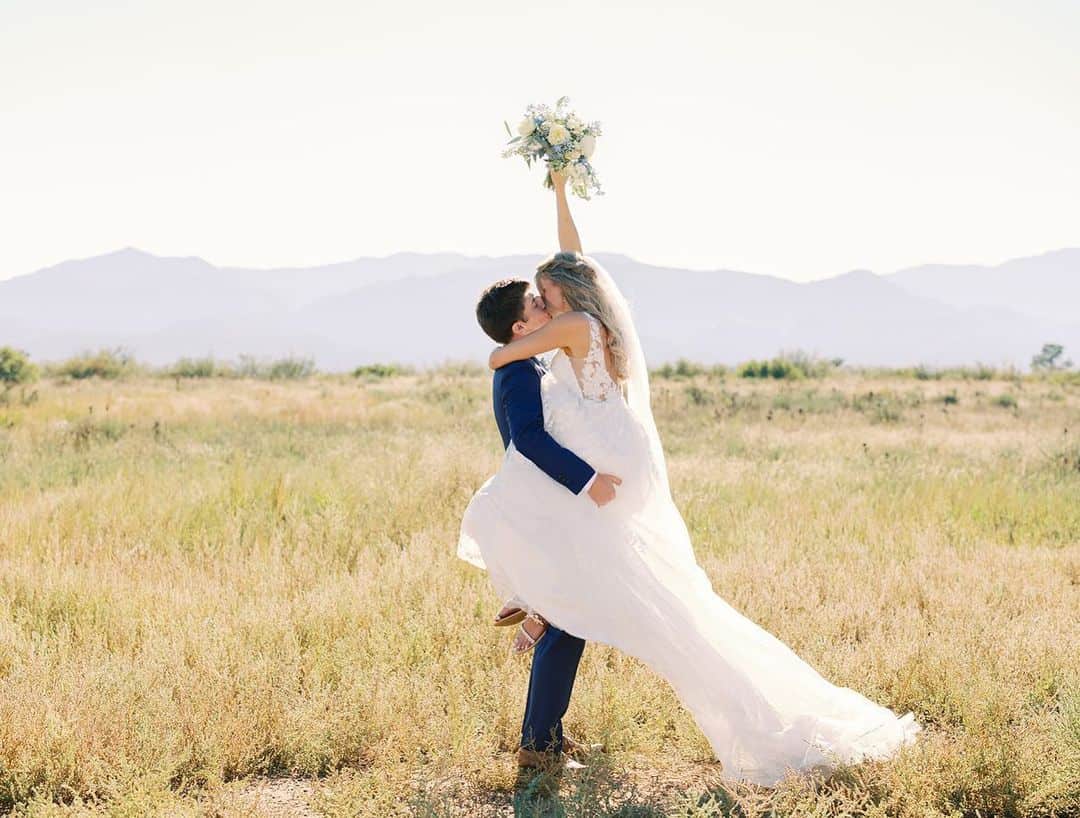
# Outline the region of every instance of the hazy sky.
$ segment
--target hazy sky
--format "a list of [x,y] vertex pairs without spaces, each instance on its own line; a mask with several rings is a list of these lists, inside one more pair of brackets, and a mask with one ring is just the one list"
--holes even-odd
[[199,255],[217,264],[259,266],[305,265],[406,250],[500,254],[550,251],[556,242],[552,196],[521,160],[502,159],[503,119],[516,123],[527,103],[568,95],[581,116],[604,123],[594,160],[608,195],[589,202],[572,200],[586,251],[619,251],[648,262],[702,268],[726,267],[805,280],[865,267],[880,273],[923,262],[992,262],[1080,243],[1080,4],[1073,0],[987,0],[650,3],[365,2],[242,0],[96,0],[0,0],[0,278],[130,245],[163,255]]

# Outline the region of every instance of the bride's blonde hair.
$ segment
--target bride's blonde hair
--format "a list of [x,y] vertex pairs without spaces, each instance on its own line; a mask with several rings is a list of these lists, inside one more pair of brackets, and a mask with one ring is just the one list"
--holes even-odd
[[596,273],[583,256],[573,251],[563,251],[554,254],[537,267],[535,278],[539,290],[541,277],[546,278],[560,286],[564,298],[571,310],[589,313],[599,320],[607,330],[608,342],[615,378],[620,381],[626,380],[628,373],[628,358],[623,338],[619,330],[611,308],[597,284]]

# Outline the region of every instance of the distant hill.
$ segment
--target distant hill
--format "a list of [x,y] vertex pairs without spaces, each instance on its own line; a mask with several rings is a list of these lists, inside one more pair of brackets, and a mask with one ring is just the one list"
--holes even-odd
[[[40,360],[62,358],[91,347],[124,346],[141,360],[164,364],[182,356],[311,355],[322,369],[341,370],[368,362],[435,363],[447,360],[483,360],[492,345],[475,324],[474,307],[479,292],[492,281],[509,276],[529,278],[541,256],[471,257],[458,254],[398,254],[309,268],[218,268],[199,258],[163,258],[130,248],[98,257],[70,261],[0,282],[0,344],[15,344]],[[797,348],[863,365],[952,365],[978,362],[1025,367],[1044,342],[1062,343],[1075,358],[1080,352],[1080,247],[1009,261],[993,267],[930,265],[879,275],[863,269],[808,283],[729,270],[693,271],[648,265],[621,255],[597,253],[632,302],[649,361],[654,365],[683,357],[707,363],[733,363]]]
[[885,278],[909,291],[961,308],[984,307],[1013,309],[1029,316],[1070,323],[1080,320],[1080,248],[1069,248],[1042,254],[1038,256],[1012,260],[993,267],[966,265],[927,265],[900,270]]

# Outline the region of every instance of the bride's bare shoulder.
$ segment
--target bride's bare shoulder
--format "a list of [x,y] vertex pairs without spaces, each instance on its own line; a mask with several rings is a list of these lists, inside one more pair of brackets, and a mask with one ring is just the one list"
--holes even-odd
[[561,314],[552,320],[554,322],[559,322],[568,326],[573,326],[575,325],[584,327],[588,325],[589,314],[583,311],[569,311]]
[[590,332],[589,314],[581,311],[571,311],[562,314],[553,319],[551,324],[556,325],[561,347],[572,357],[579,357],[585,354],[589,346]]
[[600,333],[602,340],[606,343],[608,337],[608,333],[602,321],[590,313],[583,311],[571,311],[563,314],[553,320],[561,320],[566,319],[571,323],[567,326],[572,326],[578,335],[587,341],[592,331],[592,326],[596,325]]

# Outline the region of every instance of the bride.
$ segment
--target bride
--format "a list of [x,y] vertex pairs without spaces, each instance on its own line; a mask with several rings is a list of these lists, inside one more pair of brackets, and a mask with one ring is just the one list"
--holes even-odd
[[510,445],[500,468],[473,497],[463,517],[457,555],[486,570],[501,598],[519,600],[558,628],[583,639],[605,643],[639,659],[669,682],[708,740],[726,778],[774,787],[787,773],[890,757],[922,730],[911,712],[901,717],[851,689],[831,684],[783,643],[718,597],[696,559],[687,529],[671,497],[663,451],[651,411],[647,367],[628,305],[606,269],[582,252],[566,199],[564,178],[554,173],[561,251],[539,265],[535,282],[553,320],[537,330],[493,351],[492,368],[555,349],[548,374],[541,381],[544,424],[551,437],[601,472],[620,478],[615,498],[602,506],[565,490]]

